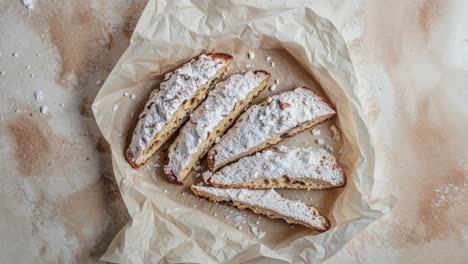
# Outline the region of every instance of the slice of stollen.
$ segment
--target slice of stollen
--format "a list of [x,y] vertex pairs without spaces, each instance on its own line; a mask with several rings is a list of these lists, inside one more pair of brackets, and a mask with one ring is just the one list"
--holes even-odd
[[329,220],[320,213],[317,209],[298,200],[293,200],[282,197],[280,194],[273,190],[259,190],[237,189],[226,189],[214,187],[209,187],[192,185],[191,190],[198,196],[207,198],[213,202],[224,202],[231,203],[239,209],[249,209],[258,214],[265,215],[273,219],[282,219],[291,224],[300,224],[320,232],[328,230],[330,226]]
[[204,98],[208,92],[222,76],[232,61],[232,56],[227,54],[218,53],[214,54],[202,54],[186,63],[171,73],[165,75],[165,80],[160,84],[160,88],[151,93],[149,100],[146,104],[133,133],[131,142],[126,152],[126,157],[131,166],[135,168],[141,165],[164,144],[187,119],[189,115],[200,103]]
[[213,90],[209,92],[207,99],[193,112],[189,120],[180,131],[179,135],[169,148],[168,163],[164,168],[166,174],[171,181],[182,184],[185,179],[197,161],[205,155],[218,137],[222,135],[225,131],[258,94],[265,88],[270,76],[269,73],[262,71],[250,71],[242,74],[235,74],[231,76],[226,80],[217,84]]
[[290,148],[283,146],[278,146],[255,154],[251,156],[245,157],[234,163],[224,167],[216,173],[208,171],[203,174],[204,181],[218,187],[227,188],[271,189],[272,188],[310,189],[330,189],[344,186],[346,182],[346,178],[344,172],[337,162],[335,157],[325,150],[312,148]]
[[220,168],[241,158],[247,156],[264,149],[281,141],[285,138],[299,133],[337,114],[323,98],[306,88],[301,87],[294,90],[282,93],[274,96],[268,99],[262,104],[252,106],[244,113],[239,118],[233,126],[208,153],[207,158],[209,169],[214,172]]

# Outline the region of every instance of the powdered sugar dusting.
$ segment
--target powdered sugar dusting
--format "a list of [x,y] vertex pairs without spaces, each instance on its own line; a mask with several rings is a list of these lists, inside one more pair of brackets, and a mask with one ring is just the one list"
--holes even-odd
[[149,101],[146,103],[144,111],[141,113],[139,121],[134,131],[129,149],[132,155],[134,162],[142,154],[143,150],[147,148],[154,137],[171,119],[173,115],[180,106],[196,92],[199,87],[206,83],[209,79],[214,77],[225,65],[226,61],[218,58],[214,59],[210,56],[203,54],[196,59],[194,59],[177,69],[172,74],[167,75],[168,79],[161,83],[159,91],[156,90],[151,93]]
[[276,135],[285,133],[289,130],[308,122],[323,116],[336,113],[335,111],[322,101],[322,99],[310,90],[305,88],[297,88],[297,89],[279,94],[271,97],[271,102],[253,106],[240,116],[233,127],[221,138],[219,143],[210,150],[210,156],[214,157],[214,162],[215,166],[236,155],[244,153],[266,141]]
[[258,230],[258,228],[254,225],[249,225],[249,228],[253,235],[258,239],[260,239],[264,237],[266,233],[262,231]]
[[285,175],[292,179],[296,178],[309,178],[321,180],[334,185],[340,185],[344,183],[344,176],[335,159],[332,155],[323,149],[307,148],[288,148],[283,145],[257,153],[252,156],[242,158],[237,162],[224,167],[218,172],[214,174],[208,171],[203,174],[204,179],[210,177],[211,184],[219,184],[228,185],[244,183],[260,178],[278,179]]
[[226,189],[213,187],[195,186],[191,188],[201,192],[200,194],[205,196],[204,192],[210,195],[223,198],[230,201],[244,203],[259,208],[275,212],[279,216],[283,218],[291,218],[302,223],[322,229],[326,229],[328,227],[324,227],[324,223],[328,222],[324,217],[320,215],[314,207],[310,206],[299,200],[292,200],[284,198],[280,194],[273,190],[259,190],[237,189]]
[[436,209],[444,206],[450,203],[454,203],[457,202],[462,199],[465,191],[465,185],[462,187],[457,186],[453,184],[449,183],[450,184],[445,184],[438,187],[434,192],[436,197],[435,198],[431,206]]
[[[206,148],[209,143],[207,139],[210,134],[214,133],[214,129],[231,113],[239,102],[246,99],[250,95],[256,91],[258,86],[269,76],[263,72],[254,73],[250,71],[243,74],[235,74],[225,81],[218,83],[214,89],[209,94],[206,100],[191,115],[190,119],[181,130],[177,139],[173,145],[171,145],[169,152],[169,163],[165,167],[165,173],[174,175],[178,178],[182,171],[189,163],[193,155],[201,149]],[[225,131],[220,131],[221,135]],[[237,118],[237,115],[232,118]]]

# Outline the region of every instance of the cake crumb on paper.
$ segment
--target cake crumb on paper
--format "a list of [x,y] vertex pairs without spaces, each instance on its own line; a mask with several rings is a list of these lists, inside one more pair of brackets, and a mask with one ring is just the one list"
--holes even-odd
[[319,136],[320,134],[320,130],[317,128],[315,128],[311,130],[312,135],[315,136]]
[[320,138],[316,140],[316,143],[320,145],[323,145],[324,144],[324,140]]
[[273,84],[272,86],[271,84],[270,91],[275,91],[277,86],[275,85],[277,84]]
[[255,52],[251,51],[249,51],[248,54],[249,59],[254,59],[255,57]]
[[265,58],[266,62],[269,62],[271,60],[271,56],[266,56]]
[[332,139],[336,141],[339,141],[341,136],[340,133],[339,129],[334,124],[329,127],[329,128],[332,133]]

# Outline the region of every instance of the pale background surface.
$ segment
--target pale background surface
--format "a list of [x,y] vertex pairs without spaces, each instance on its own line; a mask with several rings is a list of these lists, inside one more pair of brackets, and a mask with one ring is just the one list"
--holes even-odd
[[[96,262],[116,233],[129,219],[113,178],[109,151],[97,128],[89,106],[100,87],[99,80],[104,80],[128,44],[128,40],[146,1],[142,0],[122,0],[108,1],[86,0],[74,1],[38,0],[33,10],[27,10],[19,0],[0,0],[0,73],[3,69],[6,75],[0,75],[0,211],[0,253],[3,263],[62,262]],[[392,213],[376,221],[341,250],[328,262],[441,263],[466,263],[468,259],[468,209],[467,205],[468,151],[468,105],[468,2],[464,1],[312,1],[309,5],[319,14],[331,20],[343,35],[348,44],[360,83],[358,94],[367,116],[377,154],[375,198],[392,193],[399,199]],[[39,102],[33,100],[33,93],[41,89],[45,98]],[[39,112],[40,106],[47,106],[48,111],[44,116]]]

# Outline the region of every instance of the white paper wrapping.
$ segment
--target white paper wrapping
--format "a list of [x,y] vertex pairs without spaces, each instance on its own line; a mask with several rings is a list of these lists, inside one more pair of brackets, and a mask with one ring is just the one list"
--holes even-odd
[[[323,261],[332,255],[361,230],[389,209],[391,199],[370,201],[374,175],[374,148],[363,118],[363,113],[354,93],[357,85],[352,63],[342,38],[330,21],[318,16],[310,9],[302,6],[285,5],[274,2],[241,4],[236,1],[188,1],[150,0],[135,30],[129,47],[114,68],[95,100],[93,109],[98,125],[111,147],[115,177],[132,220],[117,235],[102,258],[103,261],[129,263],[243,263],[253,260],[257,261],[289,263],[307,263]],[[281,191],[287,197],[303,199],[319,207],[332,221],[332,229],[319,235],[306,228],[298,227],[290,228],[285,222],[260,218],[249,212],[241,212],[227,206],[214,204],[194,197],[188,190],[189,183],[200,181],[192,174],[189,181],[184,187],[168,183],[162,173],[167,146],[157,153],[148,163],[137,170],[130,168],[123,155],[140,112],[150,93],[162,80],[162,74],[202,52],[226,52],[236,57],[230,72],[246,69],[264,69],[272,74],[270,84],[276,79],[280,80],[277,91],[263,91],[255,102],[259,102],[269,95],[304,85],[326,96],[337,109],[338,117],[319,126],[323,132],[334,122],[341,128],[341,142],[329,142],[334,148],[335,155],[341,146],[343,151],[339,159],[349,177],[345,189],[326,191]],[[313,145],[314,137],[307,131],[282,143],[288,145]],[[260,241],[247,228],[253,224],[267,233]],[[256,58],[250,61],[246,55],[248,51],[256,51]],[[265,56],[271,56],[276,67],[265,61]],[[136,101],[122,94],[126,92],[136,95]],[[242,228],[236,229],[236,220]]]

